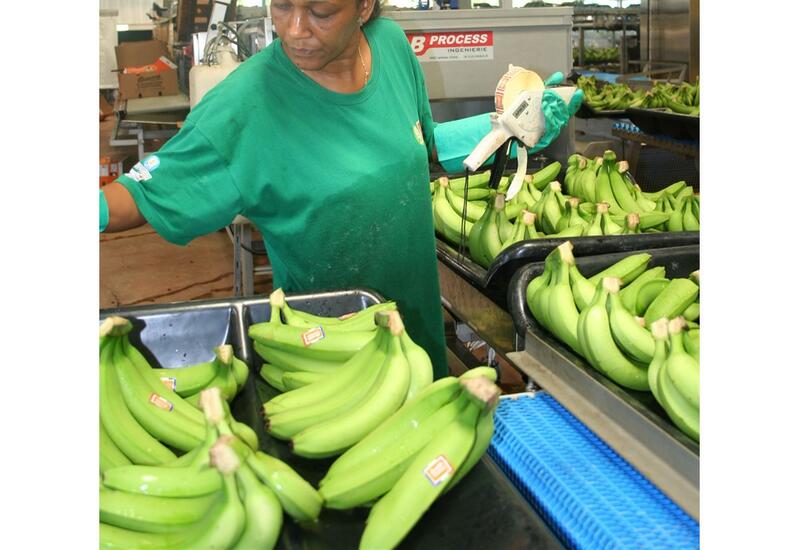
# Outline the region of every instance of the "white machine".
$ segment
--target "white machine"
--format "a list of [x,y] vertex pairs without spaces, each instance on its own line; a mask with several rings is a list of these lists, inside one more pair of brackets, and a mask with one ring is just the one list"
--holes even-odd
[[[463,162],[466,169],[470,172],[476,172],[491,155],[497,152],[489,186],[495,188],[504,169],[512,141],[517,140],[526,146],[517,148],[518,168],[506,195],[509,200],[515,196],[521,188],[527,166],[527,158],[526,147],[533,147],[545,132],[545,120],[541,110],[542,97],[545,90],[544,82],[535,72],[509,64],[509,69],[500,80],[495,91],[495,112],[490,115],[492,128]],[[548,90],[557,93],[567,104],[575,93],[576,87],[550,87]]]

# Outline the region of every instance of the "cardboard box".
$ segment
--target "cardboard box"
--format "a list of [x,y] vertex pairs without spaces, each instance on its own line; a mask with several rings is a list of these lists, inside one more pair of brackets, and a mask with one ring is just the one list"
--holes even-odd
[[124,69],[130,67],[140,67],[155,63],[161,56],[168,57],[168,52],[166,46],[163,42],[155,40],[122,43],[115,48],[117,63],[119,70],[119,93],[121,99],[132,99],[136,98],[174,95],[179,93],[177,74],[177,69],[170,69],[159,72],[146,72],[138,74],[124,74]]

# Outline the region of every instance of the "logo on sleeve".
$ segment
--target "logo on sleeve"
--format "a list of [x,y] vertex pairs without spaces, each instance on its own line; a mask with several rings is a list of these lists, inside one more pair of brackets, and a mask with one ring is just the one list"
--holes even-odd
[[144,158],[142,162],[144,166],[150,173],[155,172],[160,165],[160,159],[155,155],[150,155]]
[[424,137],[422,131],[421,125],[418,120],[412,129],[414,136],[419,144],[424,146],[425,144]]
[[151,180],[152,174],[160,165],[160,161],[157,156],[151,155],[146,157],[142,161],[135,164],[126,176],[138,182]]

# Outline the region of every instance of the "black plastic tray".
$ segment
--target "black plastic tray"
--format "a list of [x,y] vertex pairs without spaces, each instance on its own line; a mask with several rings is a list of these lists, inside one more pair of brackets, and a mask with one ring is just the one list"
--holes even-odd
[[681,140],[700,141],[700,117],[670,112],[658,109],[627,108],[624,116],[644,132],[653,135],[664,135]]
[[592,108],[585,103],[582,103],[575,115],[576,117],[585,119],[594,118],[627,118],[626,110],[610,110],[598,111]]
[[[629,402],[635,402],[637,407],[646,409],[656,423],[695,454],[699,454],[699,445],[676,428],[650,392],[640,392],[623,388],[601,374],[570,348],[537,323],[527,307],[525,292],[529,283],[544,271],[544,262],[536,262],[520,268],[513,276],[508,289],[508,304],[515,328],[520,337],[519,341],[524,342],[526,332],[531,331],[544,344],[554,349],[576,369],[580,369],[614,390],[616,394],[625,396]],[[699,268],[700,260],[699,245],[643,250],[634,253],[648,252],[652,255],[648,268],[664,265],[667,278],[685,277]],[[632,253],[625,252],[598,256],[583,256],[575,255],[576,264],[584,276],[590,277]]]
[[[214,346],[232,344],[236,356],[248,363],[251,373],[247,383],[230,405],[236,419],[250,425],[257,433],[262,450],[283,460],[315,486],[325,473],[332,460],[310,460],[292,455],[286,444],[266,434],[260,412],[263,402],[278,393],[257,375],[262,362],[254,352],[246,331],[250,324],[269,319],[269,300],[265,298],[242,298],[178,303],[166,305],[100,310],[100,321],[111,315],[119,315],[131,320],[135,327],[131,339],[155,367],[177,368],[212,359]],[[562,545],[541,518],[486,454],[472,472],[428,511],[399,547],[409,549],[432,548],[456,549],[473,548],[531,548],[562,549]],[[357,547],[368,515],[368,508],[346,511],[324,510],[314,526],[302,526],[286,518],[277,548],[287,549],[349,549]],[[287,301],[292,307],[320,315],[335,316],[362,309],[383,300],[379,295],[367,289],[287,296]]]
[[502,251],[486,269],[469,258],[467,249],[462,256],[458,250],[449,243],[437,237],[437,255],[440,260],[482,292],[494,302],[503,308],[507,308],[507,299],[509,283],[518,269],[532,262],[542,261],[556,247],[568,239],[574,244],[573,253],[576,257],[651,249],[699,244],[700,232],[669,232],[645,234],[563,238],[545,238],[518,242]]

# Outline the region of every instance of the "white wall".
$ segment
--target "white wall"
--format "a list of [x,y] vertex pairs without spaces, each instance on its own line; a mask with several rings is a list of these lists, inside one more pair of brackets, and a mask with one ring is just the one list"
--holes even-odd
[[[130,25],[132,30],[143,27],[148,29],[152,28],[152,21],[145,15],[152,9],[153,0],[100,0],[100,9],[114,9],[118,10],[117,25]],[[157,1],[156,3],[161,6],[163,2]]]

